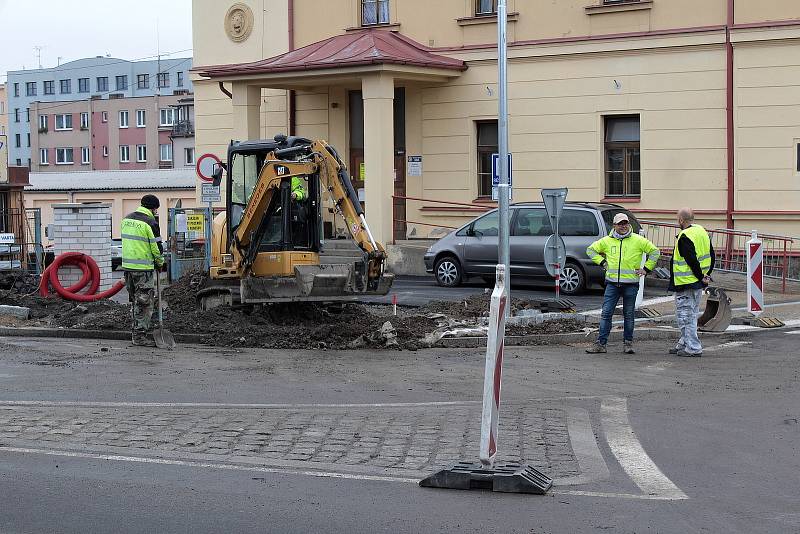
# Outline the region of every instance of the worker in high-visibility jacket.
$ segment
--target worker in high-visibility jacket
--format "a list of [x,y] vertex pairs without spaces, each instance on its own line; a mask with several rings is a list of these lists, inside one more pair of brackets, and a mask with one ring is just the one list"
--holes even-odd
[[[613,219],[613,229],[609,235],[591,244],[587,249],[587,254],[595,264],[604,265],[606,270],[605,280],[606,284],[601,315],[599,335],[595,343],[585,351],[589,353],[607,353],[606,346],[612,325],[612,317],[620,297],[623,301],[623,342],[623,353],[634,354],[633,342],[635,302],[639,287],[639,279],[654,268],[660,255],[659,249],[646,238],[633,232],[628,215],[622,212],[616,214]],[[643,255],[647,255],[645,262],[642,266]]]
[[152,318],[155,311],[155,277],[164,264],[163,247],[161,240],[157,214],[160,203],[156,196],[149,194],[142,197],[140,207],[123,219],[121,223],[122,255],[121,266],[124,272],[126,286],[133,311],[132,341],[134,345],[155,346],[155,342],[152,336],[153,323]]
[[681,231],[677,236],[671,263],[671,277],[669,289],[675,292],[676,316],[681,335],[680,339],[670,353],[689,357],[702,355],[702,347],[697,332],[697,322],[700,311],[700,305],[703,290],[711,281],[710,275],[715,266],[715,253],[709,235],[703,227],[694,223],[694,214],[690,208],[681,208],[677,214],[677,221]]

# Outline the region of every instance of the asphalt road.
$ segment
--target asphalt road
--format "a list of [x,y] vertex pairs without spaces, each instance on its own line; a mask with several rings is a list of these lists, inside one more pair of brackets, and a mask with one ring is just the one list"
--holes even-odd
[[501,532],[505,533],[616,532],[797,532],[800,528],[800,444],[797,329],[705,338],[705,356],[688,360],[667,355],[665,343],[638,343],[638,354],[587,356],[580,347],[508,348],[504,372],[500,443],[501,455],[522,458],[557,480],[547,497],[424,489],[414,484],[417,474],[429,472],[454,455],[474,459],[483,367],[481,350],[433,350],[414,352],[332,352],[233,350],[185,347],[167,355],[112,342],[3,338],[0,347],[0,532]]

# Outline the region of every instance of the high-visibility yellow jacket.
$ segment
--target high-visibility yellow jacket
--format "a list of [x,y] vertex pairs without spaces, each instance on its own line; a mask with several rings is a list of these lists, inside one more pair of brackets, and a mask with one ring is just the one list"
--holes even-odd
[[620,239],[613,237],[613,233],[594,242],[587,249],[587,254],[593,262],[599,265],[605,260],[607,264],[606,281],[616,283],[638,283],[639,277],[635,271],[641,268],[642,254],[648,254],[644,268],[649,272],[654,268],[661,252],[654,244],[644,237],[632,232],[625,237]]
[[698,262],[703,275],[707,275],[710,271],[712,262],[711,255],[711,244],[709,235],[702,226],[693,224],[679,233],[676,239],[676,243],[674,248],[672,264],[674,279],[674,285],[678,287],[692,284],[700,281],[694,273],[684,257],[681,255],[678,244],[682,236],[686,236],[693,244]]
[[299,177],[296,176],[291,178],[291,193],[295,194],[297,201],[303,201],[307,199],[308,194],[305,188],[304,181]]
[[128,215],[122,220],[121,227],[122,249],[122,259],[121,266],[123,270],[136,271],[149,271],[164,264],[158,224],[151,210],[140,205],[136,211]]

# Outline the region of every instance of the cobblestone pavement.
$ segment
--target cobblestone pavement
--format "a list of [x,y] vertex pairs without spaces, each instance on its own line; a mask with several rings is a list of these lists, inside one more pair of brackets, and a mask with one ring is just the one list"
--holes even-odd
[[[324,464],[390,473],[425,473],[454,461],[476,459],[480,434],[481,405],[477,404],[421,406],[347,406],[259,408],[245,407],[196,408],[148,406],[120,406],[18,405],[0,403],[0,444],[7,446],[25,445],[48,449],[125,450],[125,454],[166,454],[190,459],[199,455],[212,455],[226,461],[248,460],[266,464],[299,465],[311,468]],[[557,478],[578,475],[578,466],[569,442],[564,405],[541,403],[534,408],[506,404],[501,415],[499,460],[525,462]]]

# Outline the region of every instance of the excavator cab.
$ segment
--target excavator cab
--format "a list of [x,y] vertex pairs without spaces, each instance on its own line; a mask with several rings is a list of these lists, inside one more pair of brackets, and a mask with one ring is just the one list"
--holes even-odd
[[[303,301],[357,300],[364,295],[386,295],[394,278],[383,271],[386,251],[372,237],[344,165],[335,150],[324,142],[297,137],[276,136],[273,140],[234,142],[229,145],[225,179],[226,212],[215,217],[212,233],[211,267],[207,283],[198,293],[199,307],[206,309],[221,305]],[[322,207],[323,195],[330,196],[337,211],[347,223],[348,229],[362,254],[351,263],[324,264],[319,261],[323,237]]]

